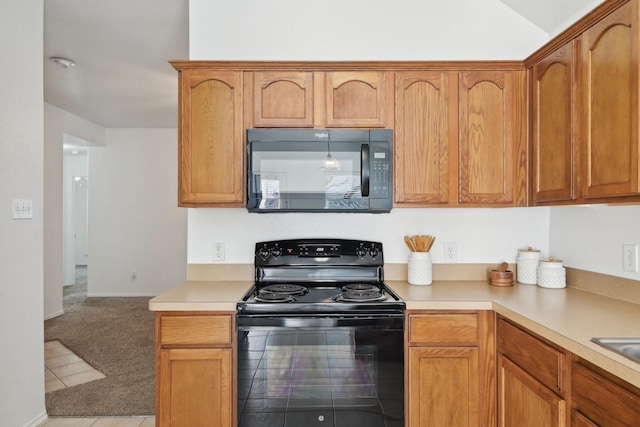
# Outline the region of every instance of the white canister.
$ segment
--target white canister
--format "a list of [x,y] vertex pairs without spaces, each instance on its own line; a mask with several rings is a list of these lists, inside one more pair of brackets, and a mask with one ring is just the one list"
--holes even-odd
[[517,282],[524,284],[530,284],[534,285],[538,283],[537,273],[537,269],[539,265],[540,257],[540,251],[530,248],[519,251],[519,255],[516,260],[517,268]]
[[411,252],[408,261],[408,283],[414,285],[432,285],[432,261],[430,252]]
[[538,286],[546,288],[566,288],[566,271],[563,265],[562,260],[558,260],[550,257],[549,260],[540,261],[540,264],[538,268]]

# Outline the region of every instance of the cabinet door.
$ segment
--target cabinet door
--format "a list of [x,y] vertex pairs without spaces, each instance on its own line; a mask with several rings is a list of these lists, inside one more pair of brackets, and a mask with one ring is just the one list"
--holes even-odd
[[498,355],[498,427],[542,427],[566,426],[566,402],[541,384],[504,356]]
[[411,204],[444,204],[449,201],[450,181],[450,148],[455,147],[457,138],[456,114],[450,114],[456,110],[449,104],[456,101],[455,88],[452,97],[449,86],[450,76],[448,72],[425,72],[400,72],[396,74],[396,91],[395,152],[396,166],[395,170],[396,202]]
[[230,206],[243,206],[244,158],[243,138],[241,73],[232,71],[184,70],[180,75],[179,178],[179,206],[214,206],[220,204]]
[[573,362],[571,372],[572,408],[596,425],[618,427],[639,425],[640,415],[640,390],[629,385],[623,387],[580,364]]
[[603,19],[584,33],[581,40],[582,60],[582,93],[583,123],[581,127],[581,139],[583,144],[584,160],[582,192],[585,198],[618,196],[638,194],[638,58],[637,1],[630,1]]
[[408,397],[408,426],[412,427],[425,426],[449,426],[456,427],[481,425],[480,419],[479,394],[478,349],[474,347],[410,347],[408,351],[408,380],[409,384]]
[[387,72],[367,71],[338,71],[325,73],[326,127],[387,127],[389,81]]
[[459,129],[459,204],[521,206],[526,204],[526,153],[524,132],[525,96],[525,71],[501,71],[475,71],[461,72],[459,79],[460,122]]
[[191,427],[195,426],[206,427],[231,427],[233,422],[232,350],[224,349],[161,349],[159,355],[159,364],[157,408],[157,426],[162,427]]
[[540,61],[532,67],[532,140],[533,148],[532,181],[534,202],[575,200],[574,179],[576,173],[575,155],[573,137],[573,111],[574,53],[573,44],[570,42]]
[[253,122],[254,127],[313,127],[314,121],[314,113],[313,109],[314,99],[313,73],[300,71],[265,71],[253,73],[254,80],[253,111],[254,115]]

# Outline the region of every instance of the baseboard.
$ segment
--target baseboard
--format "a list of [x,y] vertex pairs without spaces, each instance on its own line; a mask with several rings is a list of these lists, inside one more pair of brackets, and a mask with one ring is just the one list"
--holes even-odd
[[45,410],[43,412],[34,418],[30,421],[29,421],[23,426],[26,427],[36,427],[41,425],[45,423],[44,422],[48,420],[48,415]]
[[55,312],[44,317],[44,320],[48,320],[61,315],[64,314],[64,310],[60,310],[60,311]]

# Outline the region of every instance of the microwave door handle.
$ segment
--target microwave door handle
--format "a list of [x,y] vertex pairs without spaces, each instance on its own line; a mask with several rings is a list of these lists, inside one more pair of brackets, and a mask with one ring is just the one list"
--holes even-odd
[[368,197],[370,190],[370,169],[369,144],[362,144],[361,147],[361,192],[363,197]]

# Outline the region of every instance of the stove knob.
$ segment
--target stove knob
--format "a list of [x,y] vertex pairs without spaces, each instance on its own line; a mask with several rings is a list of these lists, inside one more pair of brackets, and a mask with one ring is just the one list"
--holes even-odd
[[282,249],[277,246],[276,246],[271,249],[271,255],[277,258],[281,255],[282,255]]
[[373,247],[372,247],[369,252],[369,253],[372,258],[376,258],[379,253],[379,250],[377,248]]
[[367,253],[364,247],[363,246],[359,246],[356,250],[355,252],[356,254],[359,258],[363,258],[366,254]]
[[271,253],[268,248],[264,247],[259,250],[258,254],[262,260],[267,260],[269,257]]

